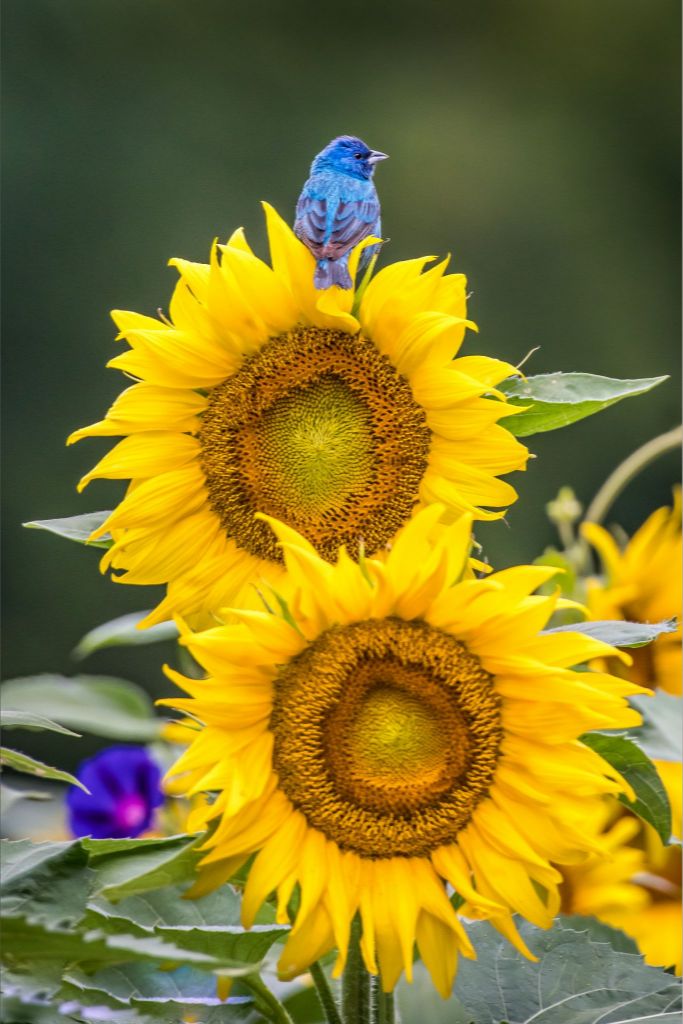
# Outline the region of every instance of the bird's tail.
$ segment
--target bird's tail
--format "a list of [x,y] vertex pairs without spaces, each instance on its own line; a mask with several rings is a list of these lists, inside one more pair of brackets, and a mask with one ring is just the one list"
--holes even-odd
[[318,261],[316,266],[314,278],[314,287],[318,290],[323,290],[335,285],[345,290],[351,290],[353,285],[349,271],[345,263],[338,261],[324,259]]

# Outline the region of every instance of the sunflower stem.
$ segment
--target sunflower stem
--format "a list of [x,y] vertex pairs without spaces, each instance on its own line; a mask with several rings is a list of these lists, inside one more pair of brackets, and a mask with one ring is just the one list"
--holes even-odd
[[267,987],[258,974],[251,974],[241,979],[250,989],[255,997],[254,1001],[257,1009],[265,1018],[275,1024],[295,1024],[286,1009]]
[[352,923],[347,959],[342,978],[342,1015],[344,1024],[369,1024],[369,976],[364,964],[360,947],[361,925],[360,918],[357,914]]
[[342,1024],[342,1019],[330,986],[323,970],[318,962],[314,962],[309,969],[317,991],[318,997],[324,1011],[328,1024]]
[[611,506],[626,487],[644,468],[661,455],[680,446],[683,436],[683,427],[679,426],[654,438],[639,448],[624,460],[607,479],[594,497],[585,514],[585,521],[599,523],[603,520]]
[[383,991],[380,976],[375,976],[371,978],[371,1007],[370,1024],[395,1024],[396,1020],[394,996],[393,993],[387,993]]

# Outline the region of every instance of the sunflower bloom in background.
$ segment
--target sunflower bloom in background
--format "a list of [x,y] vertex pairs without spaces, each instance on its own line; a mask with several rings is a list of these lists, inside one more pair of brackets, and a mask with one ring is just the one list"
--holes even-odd
[[681,630],[680,626],[682,593],[681,492],[677,490],[673,508],[663,507],[654,512],[621,550],[610,533],[596,524],[584,523],[582,533],[599,554],[604,567],[604,579],[588,579],[587,584],[587,602],[592,619],[621,619],[645,622],[656,622],[675,617],[679,619],[679,627],[676,632],[663,635],[656,643],[634,650],[634,664],[621,672],[642,685],[665,690],[675,695],[681,695]]
[[[110,531],[115,542],[101,561],[122,583],[167,585],[167,596],[146,621],[148,625],[178,613],[196,626],[208,624],[217,607],[254,604],[254,581],[276,582],[282,574],[282,558],[270,529],[255,513],[273,515],[303,534],[321,556],[331,562],[342,545],[374,555],[383,551],[401,526],[421,507],[436,500],[444,505],[444,524],[469,511],[476,519],[499,518],[516,498],[515,490],[499,476],[525,467],[529,452],[497,421],[516,412],[494,386],[517,371],[511,365],[483,356],[456,357],[467,328],[465,276],[445,274],[447,260],[422,273],[429,257],[391,265],[378,273],[360,296],[335,288],[320,293],[313,288],[314,257],[270,207],[266,208],[272,268],[253,255],[241,231],[212,249],[209,265],[172,260],[180,275],[170,306],[170,321],[128,312],[112,314],[130,348],[108,364],[139,380],[120,395],[102,421],[72,433],[69,443],[84,437],[126,435],[80,482],[80,490],[96,477],[131,480],[126,496],[93,538]],[[354,277],[363,246],[377,240],[364,239],[349,263]]]
[[654,761],[669,796],[672,809],[672,833],[677,841],[670,846],[664,846],[655,831],[645,823],[641,823],[641,842],[646,850],[646,863],[644,875],[639,879],[649,897],[647,906],[639,913],[625,914],[620,927],[636,941],[647,963],[656,966],[674,966],[677,974],[683,973],[683,962],[681,949],[682,903],[682,852],[680,843],[683,836],[681,817],[681,807],[683,796],[683,782],[681,766],[678,762]]
[[332,564],[291,528],[270,519],[288,569],[278,596],[280,612],[242,610],[237,623],[185,635],[182,640],[210,676],[202,681],[167,672],[190,696],[163,701],[205,724],[171,771],[177,791],[214,793],[216,798],[194,812],[189,827],[209,830],[195,895],[224,883],[254,853],[243,898],[243,922],[248,928],[268,894],[276,892],[279,920],[285,923],[296,885],[300,902],[278,969],[290,979],[336,945],[336,975],[344,969],[352,920],[361,915],[363,961],[390,992],[403,970],[411,978],[415,942],[440,994],[449,995],[459,955],[476,956],[442,883],[449,882],[464,900],[465,915],[484,917],[527,954],[510,916],[515,911],[541,927],[549,927],[558,908],[561,874],[551,863],[575,863],[604,846],[583,823],[585,800],[631,790],[611,766],[577,739],[586,730],[637,725],[641,718],[623,699],[643,688],[600,672],[574,672],[571,667],[601,656],[619,656],[613,648],[579,633],[540,634],[557,604],[557,597],[530,596],[557,571],[541,566],[508,569],[484,579],[463,578],[471,544],[469,515],[443,527],[444,507],[423,508],[400,532],[386,558],[351,560],[343,549]]
[[667,791],[673,812],[672,833],[677,842],[665,847],[652,827],[624,810],[623,806],[612,801],[602,801],[587,813],[587,819],[593,823],[595,835],[606,847],[608,857],[594,855],[582,864],[563,868],[562,913],[592,915],[609,925],[621,929],[635,941],[648,964],[667,968],[673,966],[678,975],[682,972],[681,949],[681,805],[682,793],[681,766],[676,762],[656,761],[656,766]]

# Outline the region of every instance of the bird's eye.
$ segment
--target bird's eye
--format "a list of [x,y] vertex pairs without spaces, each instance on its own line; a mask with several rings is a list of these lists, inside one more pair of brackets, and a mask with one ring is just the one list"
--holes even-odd
[[354,155],[355,159],[359,160],[363,158],[363,154],[359,152],[356,152]]

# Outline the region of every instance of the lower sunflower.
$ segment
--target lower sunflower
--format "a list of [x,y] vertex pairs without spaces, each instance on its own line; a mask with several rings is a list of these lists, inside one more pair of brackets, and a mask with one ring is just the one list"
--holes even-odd
[[594,916],[609,925],[622,930],[635,941],[646,962],[652,966],[671,967],[680,975],[683,967],[681,959],[681,790],[681,765],[676,762],[655,761],[656,767],[668,793],[673,813],[672,833],[677,841],[665,847],[652,827],[624,810],[623,806],[611,800],[597,802],[593,810],[588,809],[586,819],[607,851],[607,856],[591,855],[583,864],[563,868],[562,900],[561,909],[564,913]]
[[240,623],[184,635],[183,641],[210,676],[204,681],[168,673],[190,696],[163,701],[204,723],[172,770],[176,791],[214,794],[193,816],[192,829],[208,828],[196,894],[221,884],[252,856],[243,901],[243,922],[249,928],[261,904],[274,892],[280,922],[296,904],[294,922],[279,965],[282,976],[290,979],[336,945],[336,974],[344,968],[352,919],[361,916],[363,961],[390,992],[403,970],[411,979],[415,944],[442,996],[450,994],[459,954],[476,955],[449,897],[449,885],[464,899],[463,914],[486,918],[528,956],[511,918],[513,911],[546,928],[559,908],[560,863],[574,863],[603,847],[581,822],[586,799],[631,790],[614,769],[577,738],[588,729],[632,726],[641,720],[624,699],[642,688],[599,672],[573,672],[571,667],[617,651],[581,633],[541,634],[558,598],[531,596],[556,570],[519,566],[481,580],[462,577],[470,549],[470,517],[440,527],[443,508],[431,505],[412,518],[384,559],[351,560],[343,549],[333,563],[322,559],[305,539],[287,526],[271,520],[288,571],[272,611],[236,611]]
[[663,635],[657,643],[634,650],[634,660],[627,675],[644,686],[663,689],[675,695],[681,695],[681,619],[682,585],[681,497],[679,489],[676,494],[673,508],[660,508],[651,515],[621,550],[612,536],[600,526],[590,523],[584,524],[582,532],[600,555],[604,569],[604,578],[589,580],[587,584],[587,603],[593,619],[623,619],[644,622],[655,622],[676,617],[680,622],[677,631]]
[[[167,320],[117,310],[112,316],[130,348],[109,363],[137,381],[121,394],[102,421],[72,433],[69,442],[92,436],[124,437],[80,482],[81,489],[94,477],[130,480],[127,494],[92,538],[110,532],[114,542],[103,558],[102,569],[114,569],[117,581],[141,585],[166,584],[167,596],[145,624],[180,614],[196,625],[206,625],[224,604],[248,605],[255,579],[276,582],[282,574],[282,559],[271,530],[254,513],[273,515],[302,533],[323,557],[333,561],[340,546],[380,553],[419,507],[434,501],[443,502],[446,521],[468,511],[480,519],[500,518],[517,494],[500,476],[525,467],[529,452],[498,421],[517,412],[495,385],[517,371],[512,365],[483,356],[458,356],[466,328],[466,278],[460,274],[445,275],[447,260],[425,270],[431,257],[397,263],[380,271],[360,294],[335,288],[320,293],[313,286],[314,257],[271,208],[266,208],[272,267],[255,257],[240,230],[224,245],[213,247],[209,265],[172,260],[180,275]],[[354,277],[358,263],[362,242],[349,261]]]

